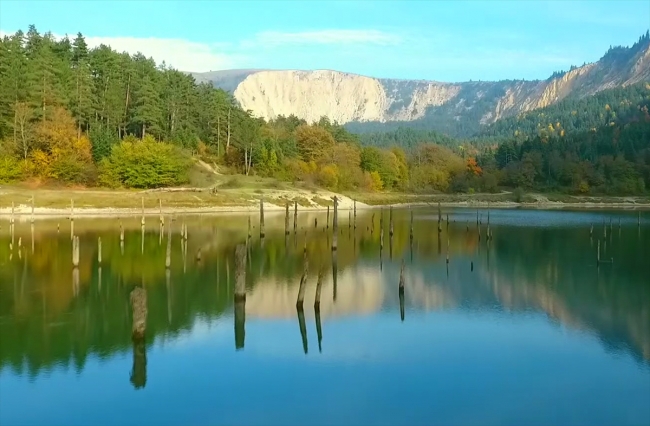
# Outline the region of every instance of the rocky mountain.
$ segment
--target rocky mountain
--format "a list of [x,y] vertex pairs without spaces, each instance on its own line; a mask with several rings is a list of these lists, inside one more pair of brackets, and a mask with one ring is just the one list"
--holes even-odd
[[405,124],[414,124],[458,136],[468,136],[476,132],[483,126],[508,116],[548,106],[568,97],[583,98],[607,89],[650,80],[650,34],[646,33],[631,47],[612,47],[599,61],[556,73],[545,81],[516,81],[445,83],[437,81],[381,79],[331,70],[300,71],[296,70],[232,70],[193,74],[198,81],[210,81],[215,85],[231,92],[243,108],[252,110],[255,115],[268,119],[293,114],[312,123],[325,116],[357,131],[386,129]]

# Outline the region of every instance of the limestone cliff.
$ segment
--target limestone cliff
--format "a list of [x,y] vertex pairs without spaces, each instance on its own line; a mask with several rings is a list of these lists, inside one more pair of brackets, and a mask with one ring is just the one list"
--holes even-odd
[[622,47],[611,48],[598,62],[572,68],[567,72],[556,73],[546,81],[518,81],[443,83],[433,81],[381,79],[330,70],[298,71],[294,70],[231,70],[194,75],[200,81],[211,81],[216,85],[232,92],[243,108],[252,110],[255,115],[271,120],[280,115],[295,115],[310,122],[317,121],[323,116],[340,123],[382,123],[412,121],[433,115],[443,128],[447,122],[473,120],[475,126],[490,124],[501,118],[553,104],[569,96],[582,98],[606,89],[650,80],[650,39],[643,37],[630,48]]

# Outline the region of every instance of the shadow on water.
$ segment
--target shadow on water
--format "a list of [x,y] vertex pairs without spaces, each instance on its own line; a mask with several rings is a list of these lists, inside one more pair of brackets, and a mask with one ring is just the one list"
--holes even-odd
[[[74,221],[74,235],[79,237],[80,263],[73,267],[74,240],[66,233],[63,221],[17,222],[13,236],[3,224],[0,236],[0,318],[0,369],[8,368],[35,377],[53,367],[72,363],[81,370],[90,355],[106,358],[132,347],[133,363],[130,379],[135,389],[146,386],[147,346],[191,331],[198,318],[215,320],[232,316],[236,351],[245,348],[245,324],[247,317],[267,321],[297,317],[304,353],[308,355],[307,318],[314,315],[319,353],[322,349],[322,329],[329,319],[398,311],[402,322],[410,311],[483,311],[540,312],[569,327],[596,335],[608,350],[627,352],[644,365],[650,365],[650,262],[645,258],[650,251],[650,214],[642,213],[639,227],[636,212],[491,210],[488,235],[485,211],[474,225],[475,209],[445,209],[446,219],[435,209],[361,211],[352,217],[355,226],[348,226],[351,238],[338,238],[337,250],[331,250],[332,227],[325,213],[298,213],[294,228],[294,244],[289,244],[283,214],[266,213],[262,239],[249,230],[248,217],[185,217],[181,226],[179,220],[166,219],[167,232],[181,244],[166,244],[167,235],[154,220],[141,229],[139,218]],[[146,289],[146,339],[135,332],[136,310],[128,309],[133,288]],[[305,300],[314,302],[314,310],[296,307],[296,297],[302,291]],[[602,258],[615,261],[597,265],[596,242],[602,242]],[[9,243],[20,238],[33,241],[28,249]],[[389,235],[389,257],[383,253],[384,228]],[[305,263],[307,276],[305,288],[299,289]],[[102,242],[101,264],[97,254],[99,237]],[[406,258],[402,286],[399,274]],[[253,215],[253,224],[259,223],[259,215]],[[168,246],[170,266],[166,268]]]

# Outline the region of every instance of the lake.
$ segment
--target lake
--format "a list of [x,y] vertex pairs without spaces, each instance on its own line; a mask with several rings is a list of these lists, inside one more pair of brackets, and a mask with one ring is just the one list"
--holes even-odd
[[[283,212],[265,214],[265,240],[259,240],[259,214],[251,214],[253,228],[247,245],[248,214],[166,218],[162,234],[158,217],[147,217],[143,234],[139,217],[74,220],[74,234],[79,237],[79,266],[74,269],[69,219],[17,220],[12,251],[8,219],[0,223],[0,425],[435,425],[650,425],[650,211],[490,209],[489,216],[491,239],[487,238],[488,209],[443,208],[439,234],[437,208],[413,208],[413,240],[410,236],[411,210],[393,210],[394,236],[390,237],[388,208],[383,209],[384,243],[380,248],[380,210],[358,210],[356,220],[341,209],[336,255],[331,254],[332,227],[325,212],[299,212],[295,233],[292,208],[287,237]],[[136,286],[146,289],[147,318],[144,339],[132,338],[133,315],[129,296]],[[244,243],[246,300],[235,303],[236,246]],[[307,266],[303,309],[296,307],[306,251]],[[169,225],[172,231],[170,268],[165,267]],[[318,276],[321,275],[320,309],[314,309]],[[102,263],[98,261],[98,240],[102,239]],[[404,292],[398,290],[402,265]],[[187,243],[179,232],[187,226]],[[596,260],[600,240],[601,263]]]

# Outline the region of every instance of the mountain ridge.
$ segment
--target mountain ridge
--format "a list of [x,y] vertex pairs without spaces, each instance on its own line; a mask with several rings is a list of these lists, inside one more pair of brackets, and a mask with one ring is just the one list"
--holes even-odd
[[547,80],[524,80],[474,81],[451,83],[428,80],[414,80],[371,77],[347,72],[331,70],[270,70],[256,69],[228,70],[205,73],[191,73],[197,81],[208,82],[230,92],[242,107],[267,120],[291,114],[313,123],[324,116],[341,124],[349,124],[361,133],[366,126],[376,131],[381,125],[399,122],[406,125],[423,120],[431,121],[429,128],[455,136],[466,136],[502,118],[544,107],[570,97],[587,97],[609,88],[619,87],[650,80],[650,35],[647,31],[632,47],[613,46],[597,61],[554,73]]

